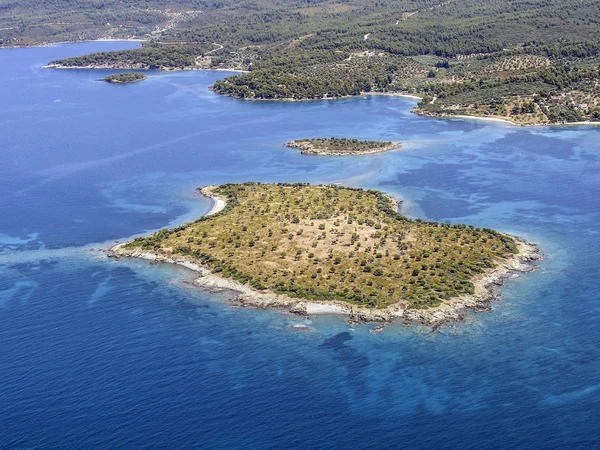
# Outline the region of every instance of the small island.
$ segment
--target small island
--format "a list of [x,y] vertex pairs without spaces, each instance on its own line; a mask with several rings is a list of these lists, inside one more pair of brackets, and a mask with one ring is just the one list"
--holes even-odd
[[122,73],[112,74],[103,78],[103,81],[113,84],[127,84],[139,82],[148,78],[144,75],[137,72],[128,72]]
[[401,144],[397,142],[387,141],[365,140],[331,137],[333,138],[316,138],[297,140],[289,142],[285,146],[292,148],[300,149],[302,154],[312,155],[335,156],[363,155],[383,152],[400,148]]
[[208,290],[236,292],[235,300],[239,305],[263,308],[281,308],[296,314],[336,313],[349,315],[351,322],[390,322],[395,319],[435,326],[462,319],[464,311],[471,309],[486,310],[497,295],[493,289],[516,271],[526,272],[534,269],[529,262],[540,258],[537,246],[488,228],[411,220],[400,214],[395,200],[381,192],[328,185],[244,183],[202,188],[200,192],[216,201],[210,213],[193,222],[114,246],[110,255],[114,257],[134,257],[187,266],[200,274],[197,284]]

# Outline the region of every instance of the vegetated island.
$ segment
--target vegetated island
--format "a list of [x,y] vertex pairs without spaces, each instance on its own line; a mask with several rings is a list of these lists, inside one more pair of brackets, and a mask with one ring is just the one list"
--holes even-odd
[[296,140],[287,143],[285,147],[299,149],[302,154],[313,155],[342,156],[361,155],[379,153],[400,148],[400,143],[389,141],[363,140],[331,137],[333,138],[315,138]]
[[205,187],[200,192],[216,201],[211,213],[191,223],[168,229],[113,247],[109,256],[143,258],[156,261],[183,265],[200,273],[197,284],[207,290],[237,292],[233,300],[239,305],[261,308],[281,308],[293,313],[304,315],[323,313],[348,314],[351,322],[390,322],[396,319],[438,327],[442,323],[463,319],[466,309],[488,310],[491,301],[498,297],[494,288],[516,272],[526,272],[535,269],[529,263],[540,258],[538,248],[530,243],[487,228],[411,220],[399,213],[394,199],[380,192],[329,185],[244,183]]
[[103,78],[103,81],[113,84],[127,84],[139,82],[148,78],[146,76],[137,72],[129,72],[125,73],[112,74]]

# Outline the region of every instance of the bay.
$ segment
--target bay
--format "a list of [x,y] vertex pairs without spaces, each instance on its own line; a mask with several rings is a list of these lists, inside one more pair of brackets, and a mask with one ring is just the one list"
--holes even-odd
[[[200,447],[205,448],[471,448],[592,448],[598,446],[597,425],[600,419],[600,313],[599,264],[600,129],[586,126],[523,128],[475,120],[436,120],[410,114],[414,100],[387,96],[366,96],[344,100],[287,103],[242,101],[215,95],[208,88],[223,72],[154,72],[142,83],[119,86],[96,81],[111,72],[40,69],[49,59],[135,46],[133,42],[98,42],[0,51],[0,399],[0,448]],[[489,227],[523,236],[541,245],[545,258],[537,272],[508,282],[492,312],[471,314],[466,322],[436,331],[396,324],[375,335],[368,325],[352,328],[336,317],[313,318],[306,333],[289,328],[303,320],[276,312],[231,308],[226,297],[190,289],[188,271],[133,261],[110,261],[94,249],[167,226],[183,223],[209,211],[211,203],[194,193],[196,186],[242,181],[333,183],[383,190],[403,200],[403,212],[414,217]],[[403,150],[361,157],[309,157],[282,146],[290,139],[337,136],[402,141]]]

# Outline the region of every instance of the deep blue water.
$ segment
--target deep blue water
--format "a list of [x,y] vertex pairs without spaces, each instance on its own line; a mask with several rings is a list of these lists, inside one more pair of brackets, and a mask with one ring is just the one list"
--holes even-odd
[[[127,448],[150,447],[205,448],[589,448],[599,447],[600,399],[600,128],[524,128],[477,121],[440,121],[411,115],[412,99],[381,97],[290,104],[245,102],[214,95],[207,87],[224,73],[199,72],[154,73],[143,83],[119,87],[95,81],[107,72],[46,70],[39,67],[51,59],[94,51],[132,47],[132,43],[101,43],[0,51],[0,448]],[[184,221],[207,212],[211,204],[193,193],[198,185],[249,180],[331,182],[381,189],[405,200],[404,213],[417,217],[487,226],[524,236],[540,244],[546,256],[537,273],[508,282],[492,312],[473,314],[466,323],[436,331],[394,324],[381,334],[369,333],[370,325],[351,328],[338,317],[313,318],[310,332],[290,331],[289,326],[302,320],[273,311],[239,310],[228,305],[226,297],[187,288],[188,271],[133,261],[112,261],[89,249]],[[281,145],[288,140],[313,136],[350,136],[403,141],[406,150],[365,157],[345,158],[306,157]]]

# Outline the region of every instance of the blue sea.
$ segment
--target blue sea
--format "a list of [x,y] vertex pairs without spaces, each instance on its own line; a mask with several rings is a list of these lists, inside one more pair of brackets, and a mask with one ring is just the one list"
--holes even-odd
[[[0,448],[225,448],[229,449],[336,448],[599,448],[600,437],[600,127],[521,128],[494,122],[421,118],[410,113],[414,99],[380,96],[313,102],[247,102],[215,95],[208,88],[223,72],[151,72],[147,81],[131,85],[111,85],[97,81],[110,72],[41,69],[49,60],[92,52],[134,47],[133,42],[98,42],[0,51]],[[233,308],[225,294],[211,294],[189,287],[193,275],[184,269],[109,258],[96,250],[135,236],[188,221],[207,212],[212,205],[193,191],[200,185],[245,181],[333,183],[382,190],[403,200],[403,212],[412,217],[495,228],[539,243],[545,256],[537,272],[508,281],[492,311],[470,314],[466,321],[437,330],[396,324],[374,335],[371,325],[350,326],[340,317],[318,317],[308,321],[278,312]],[[304,156],[282,145],[289,140],[319,135],[403,141],[404,150],[376,155],[338,158]],[[290,328],[297,323],[309,326],[305,332]]]

